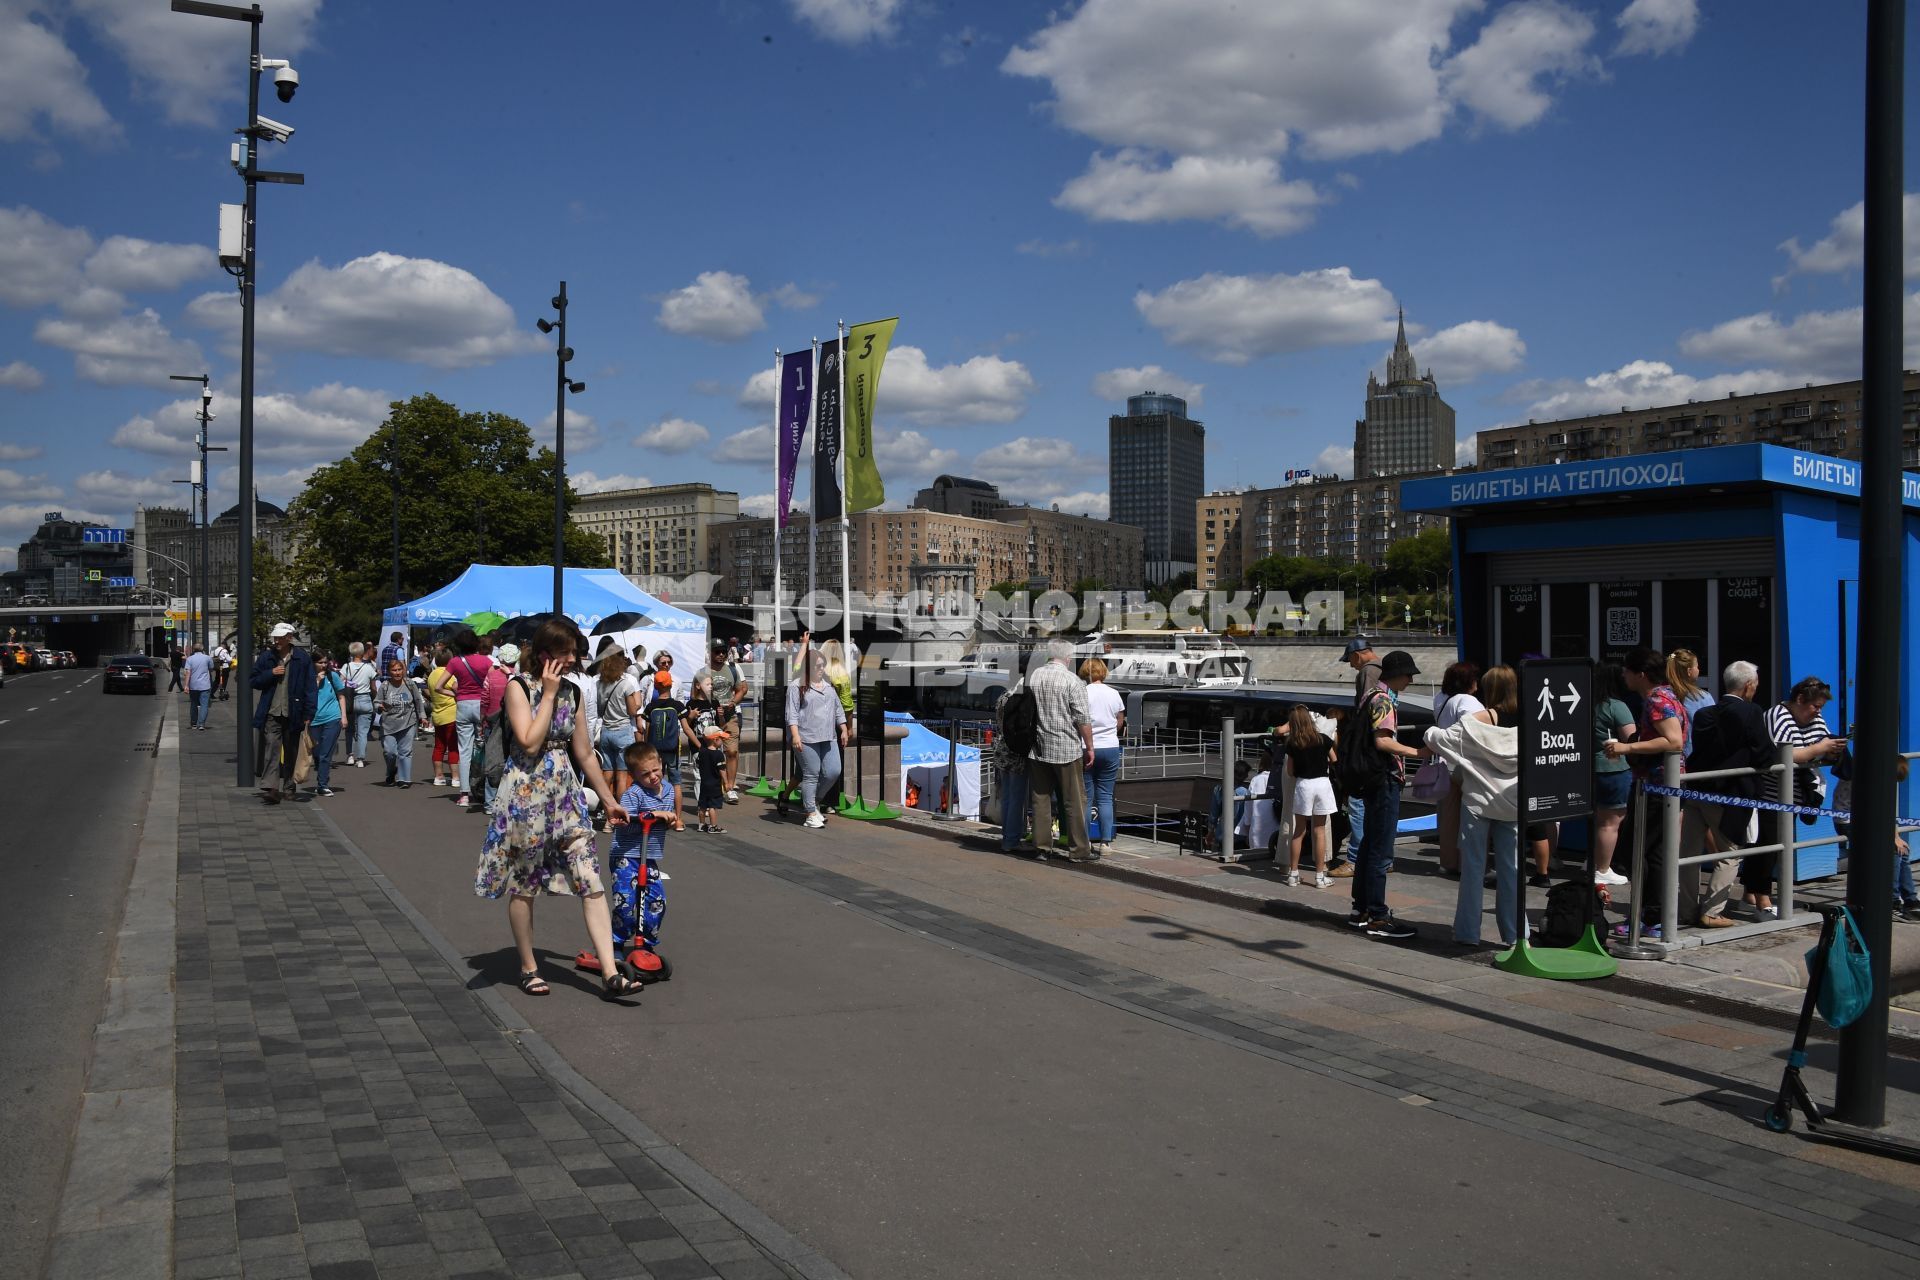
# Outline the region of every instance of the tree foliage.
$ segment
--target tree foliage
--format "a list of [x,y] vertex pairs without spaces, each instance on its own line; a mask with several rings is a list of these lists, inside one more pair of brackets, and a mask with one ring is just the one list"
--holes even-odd
[[1452,566],[1452,551],[1449,531],[1444,528],[1429,528],[1411,537],[1397,540],[1387,548],[1385,577],[1400,586],[1410,589],[1431,589],[1436,578],[1444,582]]
[[[336,647],[353,638],[372,639],[378,630],[381,610],[394,602],[391,524],[397,480],[400,599],[411,599],[448,583],[474,562],[514,565],[551,564],[555,459],[549,448],[535,448],[529,428],[512,416],[487,412],[465,412],[433,395],[392,402],[387,421],[347,456],[316,471],[289,509],[299,546],[291,571],[293,598],[288,605],[320,643]],[[603,541],[569,524],[565,545],[568,566],[608,567]],[[568,505],[577,498],[569,486]]]

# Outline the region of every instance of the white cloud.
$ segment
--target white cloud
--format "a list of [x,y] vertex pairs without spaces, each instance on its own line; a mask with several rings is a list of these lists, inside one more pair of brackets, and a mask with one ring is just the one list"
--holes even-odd
[[[570,458],[600,447],[602,436],[598,422],[594,416],[576,409],[570,403],[566,415],[566,454]],[[535,445],[552,448],[555,442],[555,413],[550,410],[530,428]]]
[[711,453],[715,461],[771,466],[774,455],[774,434],[771,425],[762,425],[737,432],[724,438]]
[[1068,182],[1053,203],[1099,221],[1151,223],[1191,219],[1221,222],[1267,236],[1283,235],[1306,226],[1323,198],[1307,181],[1282,181],[1278,161],[1270,157],[1213,157],[1183,154],[1165,166],[1157,164],[1150,153],[1128,148],[1112,155],[1095,154],[1086,172]]
[[[1788,271],[1773,280],[1776,287],[1783,286],[1792,275],[1845,273],[1859,269],[1864,262],[1864,205],[1863,201],[1833,217],[1828,235],[1803,248],[1796,236],[1778,246],[1791,259]],[[1920,195],[1907,193],[1903,201],[1904,275],[1909,279],[1920,275]]]
[[1422,370],[1431,369],[1438,382],[1455,384],[1469,382],[1487,373],[1509,373],[1520,367],[1526,355],[1526,345],[1516,330],[1493,321],[1477,320],[1455,325],[1412,343],[1411,349]]
[[28,475],[8,468],[0,468],[0,500],[19,503],[46,502],[58,502],[63,498],[62,490],[57,486],[49,483],[45,474]]
[[913,345],[894,345],[883,367],[876,402],[877,411],[890,417],[900,416],[922,426],[962,423],[1006,423],[1018,419],[1026,411],[1026,398],[1037,385],[1024,364],[991,355],[975,356],[960,364],[930,366],[923,350]]
[[632,442],[635,447],[666,454],[684,453],[706,442],[710,435],[706,427],[696,422],[676,417],[671,417],[662,420],[643,430]]
[[787,282],[774,290],[767,296],[774,302],[785,309],[794,310],[804,310],[818,305],[821,299],[819,294],[803,291],[794,282]]
[[[1024,364],[991,355],[976,356],[958,364],[931,367],[923,350],[907,343],[891,346],[881,376],[876,408],[883,417],[901,417],[921,426],[973,423],[1006,423],[1018,419],[1026,410],[1026,398],[1037,385]],[[754,373],[744,385],[737,400],[743,407],[772,409],[776,390],[776,373],[769,366]]]
[[1153,391],[1176,395],[1186,400],[1190,409],[1198,409],[1203,402],[1204,385],[1177,375],[1156,364],[1139,367],[1124,367],[1107,370],[1095,375],[1091,384],[1092,394],[1105,401],[1119,403],[1131,396]]
[[1454,466],[1459,467],[1474,465],[1477,460],[1477,445],[1475,437],[1471,436],[1463,439],[1457,439]]
[[0,139],[38,141],[36,121],[43,121],[58,133],[84,138],[107,139],[119,136],[120,130],[89,85],[87,70],[67,44],[58,25],[62,7],[31,0],[0,0]]
[[1513,130],[1533,124],[1548,112],[1553,100],[1541,83],[1545,79],[1557,84],[1579,74],[1599,74],[1599,60],[1585,52],[1596,31],[1590,17],[1555,0],[1522,0],[1500,10],[1481,32],[1476,43],[1448,59],[1442,73],[1447,92],[1476,114]]
[[1016,244],[1016,252],[1026,255],[1045,258],[1058,257],[1081,257],[1090,252],[1090,246],[1085,242],[1076,238],[1052,242],[1036,238]]
[[1771,369],[1756,369],[1702,378],[1681,373],[1665,362],[1638,360],[1579,381],[1537,382],[1515,387],[1515,392],[1536,397],[1528,407],[1528,416],[1542,420],[1615,412],[1624,407],[1638,409],[1684,403],[1688,399],[1700,400],[1775,390],[1792,383],[1791,377]]
[[656,321],[670,332],[717,342],[737,341],[765,327],[763,302],[756,298],[746,277],[725,271],[700,272],[693,283],[674,291],[663,300]]
[[45,447],[38,445],[20,445],[9,443],[0,443],[0,461],[22,461],[34,459],[43,455]]
[[[329,463],[345,455],[375,430],[388,415],[391,397],[384,391],[331,383],[299,392],[273,392],[255,395],[255,456],[263,461],[294,465]],[[197,394],[191,398],[172,400],[154,413],[134,416],[116,430],[110,441],[114,446],[162,456],[183,457],[192,456],[200,402]],[[231,386],[216,387],[211,443],[234,446],[237,429],[236,397]]]
[[203,245],[158,243],[124,235],[115,235],[107,238],[85,263],[85,275],[95,284],[110,290],[134,292],[174,290],[194,278],[214,272],[218,267],[213,251]]
[[[126,63],[142,96],[159,103],[169,121],[214,124],[224,103],[244,97],[245,28],[236,23],[171,13],[168,6],[147,0],[68,0],[72,7]],[[322,0],[259,0],[267,18],[262,28],[265,57],[294,58],[307,47]]]
[[1321,347],[1390,340],[1395,332],[1395,298],[1378,280],[1356,279],[1347,267],[1337,267],[1292,275],[1238,276],[1211,274],[1178,282],[1159,292],[1139,291],[1134,300],[1138,312],[1172,344],[1198,349],[1207,359],[1240,366],[1257,357]]
[[16,307],[31,307],[47,305],[71,294],[78,285],[81,264],[94,248],[92,236],[84,229],[64,227],[25,205],[10,209],[0,208],[0,301]]
[[569,471],[568,479],[575,491],[582,494],[605,492],[616,490],[651,487],[652,483],[647,477],[624,474],[601,475],[589,470]]
[[1621,56],[1640,55],[1662,56],[1683,49],[1691,40],[1697,28],[1699,17],[1697,0],[1633,0],[1614,20],[1622,35],[1614,53]]
[[[469,271],[440,261],[376,251],[332,269],[312,260],[295,271],[279,288],[259,299],[255,318],[261,344],[336,355],[387,359],[450,369],[484,365],[501,358],[546,349],[548,345],[534,333],[517,328],[512,308]],[[187,308],[188,317],[205,326],[236,331],[241,317],[237,295],[231,289],[200,295]]]
[[903,0],[789,0],[796,18],[810,26],[820,35],[837,42],[851,45],[894,35]]
[[[261,499],[284,507],[295,498],[322,464],[317,462],[273,471],[255,469],[254,481],[256,489]],[[215,469],[212,479],[213,494],[238,494],[238,470],[234,465]],[[216,495],[210,503],[217,519],[223,499]],[[234,505],[228,497],[228,506]]]
[[1088,0],[1013,49],[1002,64],[1004,72],[1045,79],[1052,89],[1051,113],[1063,126],[1110,146],[1152,148],[1180,155],[1279,155],[1297,139],[1311,155],[1336,156],[1405,149],[1439,135],[1447,115],[1436,68],[1457,18],[1480,7],[1482,0],[1343,0],[1338,4],[1246,4],[1231,0]]
[[1355,456],[1353,447],[1335,444],[1327,446],[1317,456],[1314,469],[1317,474],[1331,474],[1346,478],[1352,478],[1355,460]]
[[96,503],[131,509],[135,505],[161,505],[184,506],[186,501],[187,486],[173,483],[173,477],[159,475],[143,477],[121,474],[109,468],[84,472],[74,478],[73,487],[79,495]]
[[968,474],[995,484],[1012,500],[1045,503],[1064,493],[1075,492],[1091,479],[1104,478],[1108,470],[1106,457],[1083,453],[1070,441],[1056,437],[1021,437],[982,450],[974,459]]
[[[1683,334],[1679,346],[1683,354],[1724,364],[1767,362],[1787,371],[1796,380],[1841,380],[1860,376],[1863,313],[1860,307],[1828,311],[1808,311],[1786,320],[1769,311],[1738,317],[1705,330]],[[1913,367],[1920,348],[1920,293],[1907,295],[1903,309],[1907,367]]]
[[0,368],[0,387],[18,390],[36,390],[44,385],[44,376],[38,369],[24,361],[15,360]]
[[876,433],[875,456],[884,481],[898,497],[903,489],[921,487],[939,473],[953,471],[960,464],[962,455],[955,449],[936,447],[929,438],[917,431],[877,428]]
[[[771,517],[775,513],[778,503],[776,494],[770,492],[761,494],[741,495],[739,502],[739,508],[742,515],[763,518]],[[793,505],[797,506],[804,510],[807,505],[797,491],[800,486],[796,486]]]
[[136,314],[122,316],[105,323],[51,317],[41,320],[34,329],[35,340],[74,353],[76,374],[84,380],[102,385],[163,385],[171,372],[191,372],[202,365],[201,349],[192,341],[175,338],[151,307]]
[[1110,512],[1109,494],[1104,491],[1082,491],[1050,497],[1047,504],[1058,507],[1062,513],[1086,516],[1098,519],[1106,519]]

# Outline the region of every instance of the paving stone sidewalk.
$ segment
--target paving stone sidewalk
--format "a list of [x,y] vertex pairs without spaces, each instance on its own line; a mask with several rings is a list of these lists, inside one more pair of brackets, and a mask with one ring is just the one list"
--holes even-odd
[[817,1257],[776,1257],[723,1211],[670,1173],[624,1124],[571,1093],[468,987],[487,981],[458,972],[304,802],[271,807],[234,787],[225,734],[182,734],[175,1058],[177,1084],[174,1260],[177,1277],[550,1277],[760,1280],[765,1277],[837,1274]]

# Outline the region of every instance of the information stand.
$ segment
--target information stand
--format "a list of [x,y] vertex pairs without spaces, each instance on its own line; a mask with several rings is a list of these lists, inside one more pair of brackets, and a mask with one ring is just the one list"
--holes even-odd
[[[1518,668],[1520,692],[1518,739],[1518,821],[1523,835],[1526,825],[1589,816],[1594,812],[1594,742],[1592,692],[1592,663],[1586,659],[1538,659],[1522,662]],[[1603,947],[1591,922],[1580,940],[1570,948],[1533,948],[1528,944],[1524,888],[1516,888],[1515,945],[1495,958],[1495,966],[1505,971],[1547,979],[1580,980],[1608,977],[1617,972],[1617,962]],[[1587,884],[1592,891],[1591,850]]]

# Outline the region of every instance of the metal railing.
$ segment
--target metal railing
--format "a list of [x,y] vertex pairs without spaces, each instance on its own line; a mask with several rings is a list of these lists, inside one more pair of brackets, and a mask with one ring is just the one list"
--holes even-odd
[[[1686,806],[1713,802],[1684,800],[1676,795],[1660,795],[1660,843],[1664,854],[1659,892],[1661,937],[1657,941],[1643,936],[1648,793],[1635,786],[1633,868],[1629,931],[1623,953],[1632,958],[1663,958],[1688,947],[1733,941],[1820,922],[1819,915],[1794,913],[1796,860],[1800,850],[1840,843],[1846,838],[1837,834],[1806,841],[1796,839],[1797,813],[1773,810],[1777,839],[1771,844],[1679,856],[1688,821],[1699,821],[1703,837],[1710,845],[1715,837],[1703,814],[1687,815]],[[1680,935],[1679,890],[1681,868],[1777,853],[1777,918]],[[1794,745],[1781,744],[1777,760],[1771,765],[1685,773],[1678,751],[1663,755],[1662,786],[1675,791],[1686,785],[1740,778],[1772,778],[1775,803],[1794,805]]]

